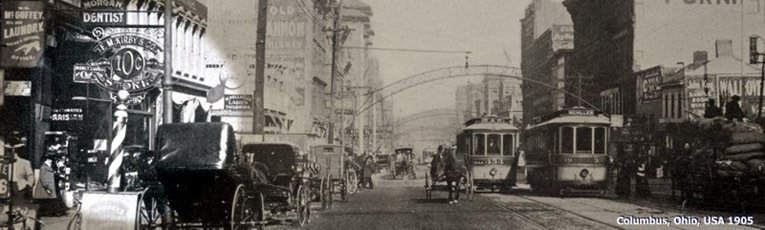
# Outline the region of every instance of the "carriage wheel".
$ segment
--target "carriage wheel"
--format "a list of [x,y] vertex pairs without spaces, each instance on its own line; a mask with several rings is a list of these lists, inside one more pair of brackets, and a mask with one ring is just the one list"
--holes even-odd
[[349,172],[348,173],[348,182],[346,185],[346,186],[348,189],[348,194],[354,194],[357,192],[358,188],[358,179],[356,174],[352,171],[351,171]]
[[77,211],[69,222],[67,228],[67,230],[79,230],[81,229],[82,219],[81,212]]
[[239,229],[250,229],[253,227],[252,224],[256,218],[256,214],[253,209],[252,201],[249,197],[244,187],[245,186],[241,184],[237,186],[235,191],[232,203],[232,207],[230,221],[232,230]]
[[160,209],[163,208],[164,204],[157,195],[148,192],[144,192],[141,196],[139,201],[138,216],[138,223],[139,229],[160,229],[165,226],[163,216],[164,212]]
[[344,202],[348,201],[347,200],[347,191],[348,189],[347,180],[343,179],[341,182],[341,189],[340,191],[341,199]]
[[430,183],[429,174],[426,174],[425,181],[425,185],[426,199],[429,200],[431,199],[431,188]]
[[266,221],[266,211],[265,207],[266,205],[265,201],[265,197],[262,193],[258,193],[258,204],[257,209],[258,207],[256,219],[258,223],[257,224],[257,228],[255,229],[265,229]]
[[471,173],[469,173],[467,174],[466,189],[467,199],[469,200],[473,200],[475,191],[475,188],[474,179]]
[[327,181],[327,185],[329,193],[328,196],[329,200],[328,198],[329,207],[331,208],[333,204],[335,190],[334,181],[332,177],[330,175]]
[[310,204],[308,200],[308,193],[304,187],[300,186],[297,191],[297,200],[298,200],[296,209],[297,213],[297,221],[299,226],[303,226],[308,223],[308,222],[310,218]]
[[325,177],[322,177],[320,183],[320,196],[322,208],[322,210],[327,210],[329,207],[328,203],[328,199],[327,194],[328,194],[328,190]]

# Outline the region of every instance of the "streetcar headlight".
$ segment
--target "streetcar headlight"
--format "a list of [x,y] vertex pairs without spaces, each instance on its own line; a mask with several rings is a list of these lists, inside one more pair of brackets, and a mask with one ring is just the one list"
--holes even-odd
[[582,169],[579,174],[579,176],[584,180],[588,175],[589,177],[589,171],[586,169]]
[[492,168],[489,172],[490,176],[494,176],[496,175],[498,170],[496,168]]

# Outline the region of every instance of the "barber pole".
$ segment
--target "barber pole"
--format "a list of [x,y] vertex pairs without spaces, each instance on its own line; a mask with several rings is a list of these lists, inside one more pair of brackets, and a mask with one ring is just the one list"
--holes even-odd
[[119,91],[118,94],[119,105],[117,106],[117,110],[114,115],[116,120],[112,131],[113,135],[108,163],[108,192],[118,192],[120,189],[121,176],[120,171],[123,160],[123,155],[124,151],[123,146],[126,135],[127,119],[128,118],[127,107],[124,102],[130,94],[126,91]]

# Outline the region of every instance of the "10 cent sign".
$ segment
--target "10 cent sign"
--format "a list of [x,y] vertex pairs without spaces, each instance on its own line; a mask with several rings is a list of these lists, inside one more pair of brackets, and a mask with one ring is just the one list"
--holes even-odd
[[140,102],[147,91],[157,86],[163,77],[164,62],[163,49],[161,41],[164,35],[161,28],[99,28],[94,29],[93,34],[98,40],[97,44],[89,51],[90,60],[86,63],[76,64],[74,68],[74,81],[79,82],[92,82],[112,92],[123,90],[130,92],[131,96],[128,103],[133,104]]

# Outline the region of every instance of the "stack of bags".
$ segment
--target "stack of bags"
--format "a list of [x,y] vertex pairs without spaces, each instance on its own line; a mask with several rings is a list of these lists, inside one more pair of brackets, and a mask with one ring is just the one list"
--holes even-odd
[[716,174],[722,177],[730,177],[746,175],[759,176],[765,176],[765,136],[762,127],[754,123],[731,121],[719,117],[711,119],[703,119],[699,121],[700,126],[704,131],[704,143],[708,145],[706,149],[718,149],[722,148],[721,154],[717,155],[715,162]]

